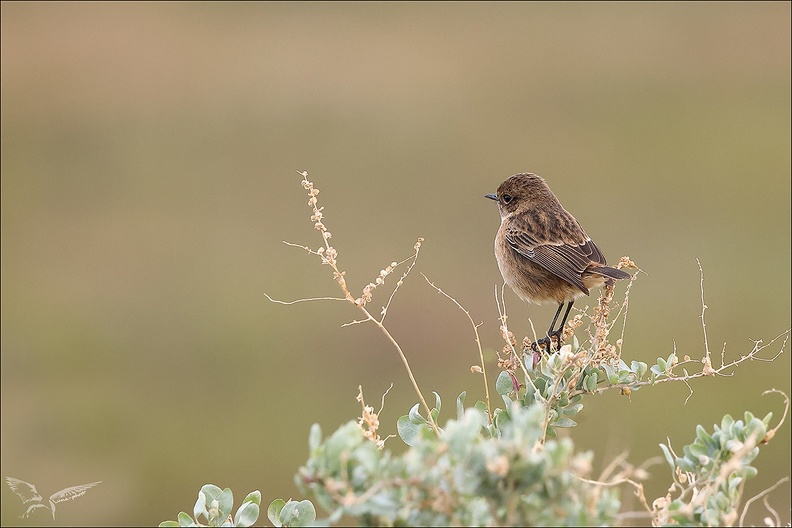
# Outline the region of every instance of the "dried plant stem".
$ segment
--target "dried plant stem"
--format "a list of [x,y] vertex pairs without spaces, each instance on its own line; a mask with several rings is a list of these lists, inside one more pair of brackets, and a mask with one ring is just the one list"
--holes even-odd
[[[756,495],[747,501],[746,502],[739,520],[739,526],[745,526],[744,519],[747,513],[749,506],[756,500],[765,496],[773,491],[782,484],[788,481],[790,477],[786,476],[777,481],[775,484]],[[779,518],[776,512],[769,507],[769,506],[765,501],[765,505],[774,513],[776,518]],[[773,526],[780,526],[780,522],[776,522]]]
[[[410,257],[400,262],[393,262],[381,271],[375,281],[364,287],[361,297],[355,298],[350,292],[345,279],[345,273],[339,269],[337,261],[338,252],[328,243],[332,235],[323,223],[323,207],[318,207],[317,196],[320,192],[308,178],[308,173],[304,171],[297,171],[303,178],[301,184],[308,191],[309,197],[308,204],[312,209],[311,219],[314,223],[314,228],[320,231],[325,246],[315,250],[306,246],[285,242],[289,246],[301,248],[312,254],[319,256],[324,264],[328,265],[332,268],[334,278],[343,292],[344,298],[325,297],[306,299],[299,299],[291,302],[277,301],[266,295],[270,301],[285,304],[292,304],[312,300],[344,300],[352,304],[363,312],[365,319],[346,324],[355,324],[369,321],[375,324],[396,349],[406,369],[411,383],[427,415],[428,422],[438,437],[442,433],[432,417],[431,410],[421,392],[408,361],[401,347],[383,323],[386,314],[394,295],[415,264],[423,238],[419,238],[414,247],[415,253]],[[397,266],[410,260],[412,261],[392,292],[386,304],[382,309],[381,316],[379,320],[373,316],[366,307],[367,302],[371,301],[373,292]]]
[[[506,310],[506,306],[504,297],[505,283],[501,286],[500,297],[498,294],[498,288],[496,284],[495,289],[495,296],[496,304],[499,314],[500,327],[501,335],[505,342],[504,351],[508,350],[511,358],[515,361],[522,371],[526,379],[532,386],[537,397],[540,401],[545,402],[537,388],[533,383],[533,379],[529,374],[520,354],[518,354],[515,347],[516,341],[513,333],[508,330],[507,322],[508,316]],[[531,326],[533,326],[530,319]]]
[[[360,309],[366,317],[365,321],[369,321],[375,324],[392,344],[396,350],[407,371],[408,376],[413,387],[421,403],[427,414],[427,419],[430,425],[437,435],[440,436],[440,429],[432,418],[431,409],[428,405],[418,385],[408,361],[400,345],[380,320],[376,319],[366,308],[364,304],[360,302],[360,299],[355,299],[346,288],[346,283],[339,281],[346,299]],[[337,276],[342,276],[335,264],[331,266]]]
[[372,317],[366,312],[371,321],[375,323],[391,342],[396,349],[407,371],[410,380],[427,414],[427,419],[435,433],[440,436],[441,432],[434,420],[430,408],[426,402],[420,390],[416,380],[413,374],[406,357],[400,346],[383,324]]
[[700,281],[701,301],[702,309],[700,318],[702,326],[705,350],[705,356],[703,361],[706,371],[708,367],[711,371],[711,355],[708,343],[708,337],[706,329],[705,312],[707,308],[704,297],[704,278],[703,269],[700,260],[696,258],[700,273]]
[[487,412],[490,423],[494,422],[491,409],[490,396],[485,364],[478,328],[482,323],[476,324],[473,320],[468,310],[467,310],[455,299],[438,287],[427,278],[425,274],[420,273],[429,284],[431,286],[441,294],[450,300],[459,308],[463,311],[469,320],[473,328],[475,335],[475,340],[477,345],[480,358],[480,362],[482,373],[484,380],[485,393],[487,405]]
[[[773,361],[783,353],[790,337],[790,329],[782,332],[771,340],[766,344],[762,344],[761,340],[755,341],[752,350],[727,364],[722,365],[716,369],[714,368],[710,371],[703,370],[692,374],[687,374],[680,376],[671,376],[659,379],[610,385],[595,389],[592,393],[601,393],[616,388],[629,387],[634,388],[649,385],[656,385],[669,382],[676,382],[681,381],[686,383],[690,380],[706,376],[720,375],[721,376],[732,376],[732,372],[724,372],[727,370],[737,366],[746,361],[764,361],[769,362]],[[770,358],[757,356],[759,353],[783,337],[783,340],[778,351]],[[699,363],[693,359],[688,361],[681,361],[673,367],[678,367],[686,363]]]
[[[749,352],[726,364],[725,353],[725,342],[721,350],[721,365],[716,368],[712,365],[712,359],[708,341],[708,336],[706,327],[705,314],[707,308],[704,295],[704,279],[703,270],[700,260],[696,259],[698,264],[700,275],[701,322],[704,339],[704,357],[700,360],[693,360],[687,357],[682,361],[668,366],[668,377],[652,380],[611,385],[595,389],[593,393],[601,393],[609,389],[627,387],[634,388],[646,385],[655,385],[669,382],[680,381],[686,384],[690,392],[685,402],[686,404],[694,392],[688,381],[694,379],[707,376],[732,376],[733,372],[728,371],[746,361],[757,361],[772,362],[783,353],[789,340],[792,329],[788,329],[782,332],[765,344],[760,340],[755,340],[753,348]],[[690,374],[687,370],[683,368],[684,375],[674,375],[671,371],[675,368],[694,363],[699,363],[703,365],[701,371]],[[778,351],[771,357],[760,357],[760,353],[777,341],[783,339]],[[676,357],[676,342],[673,349]]]

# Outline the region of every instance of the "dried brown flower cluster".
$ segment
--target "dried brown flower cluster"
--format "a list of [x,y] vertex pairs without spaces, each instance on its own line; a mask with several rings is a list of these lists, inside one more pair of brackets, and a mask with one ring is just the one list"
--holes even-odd
[[[362,409],[362,413],[357,423],[365,438],[375,444],[379,449],[383,449],[386,441],[389,437],[382,439],[378,433],[379,424],[378,413],[374,411],[374,408],[366,404],[363,395],[362,386],[359,386],[359,393],[355,400],[361,403]],[[381,414],[382,409],[379,410]]]
[[[314,223],[314,228],[320,232],[325,246],[315,250],[301,245],[286,243],[289,245],[299,247],[320,257],[322,264],[330,266],[333,270],[333,277],[339,285],[344,295],[343,299],[329,297],[306,299],[301,299],[295,302],[324,299],[329,300],[345,300],[351,303],[361,310],[365,317],[361,320],[352,321],[346,325],[371,322],[378,326],[396,349],[406,369],[411,382],[425,410],[429,415],[428,420],[434,431],[439,435],[440,431],[431,415],[431,411],[419,389],[405,355],[398,343],[383,324],[386,314],[395,294],[416,263],[421,245],[424,239],[419,237],[414,247],[414,254],[400,262],[394,261],[381,270],[375,280],[364,287],[360,297],[356,297],[351,294],[346,282],[345,273],[338,268],[338,252],[328,242],[333,236],[324,223],[324,207],[318,207],[318,197],[319,191],[309,179],[307,171],[297,171],[302,177],[301,185],[308,193],[309,197],[308,204],[312,212],[310,219]],[[375,318],[366,306],[372,300],[374,290],[385,283],[385,279],[400,265],[410,260],[408,268],[397,283],[386,304],[382,307],[379,319]],[[373,425],[376,414],[366,414],[364,405],[364,418],[371,419]],[[376,427],[368,428],[376,438]]]

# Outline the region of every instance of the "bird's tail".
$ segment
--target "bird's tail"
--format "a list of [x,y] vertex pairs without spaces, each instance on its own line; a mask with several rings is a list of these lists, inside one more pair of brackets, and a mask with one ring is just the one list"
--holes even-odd
[[597,267],[591,268],[588,271],[604,276],[611,280],[607,281],[610,282],[613,280],[618,280],[627,279],[631,277],[631,275],[621,270],[606,266]]

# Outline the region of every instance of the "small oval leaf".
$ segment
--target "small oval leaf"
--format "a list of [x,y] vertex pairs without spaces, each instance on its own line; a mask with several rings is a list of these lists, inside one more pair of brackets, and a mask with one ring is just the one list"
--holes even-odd
[[267,515],[270,522],[277,528],[279,528],[282,524],[280,520],[280,513],[286,504],[284,500],[280,499],[274,499],[270,504],[267,511]]

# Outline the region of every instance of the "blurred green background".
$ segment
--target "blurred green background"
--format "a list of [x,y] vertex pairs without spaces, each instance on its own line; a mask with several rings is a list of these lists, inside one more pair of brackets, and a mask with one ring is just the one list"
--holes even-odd
[[[702,357],[698,257],[704,267],[709,346],[733,359],[790,327],[790,3],[200,3],[2,3],[2,474],[33,482],[44,496],[67,486],[101,480],[85,497],[59,506],[57,524],[155,524],[191,508],[202,483],[231,487],[238,500],[258,488],[266,501],[300,496],[291,479],[306,458],[308,427],[318,421],[326,433],[359,414],[358,384],[374,407],[392,382],[382,415],[382,433],[389,434],[416,399],[399,358],[373,325],[340,326],[359,315],[342,303],[271,304],[263,293],[285,300],[338,294],[328,268],[282,240],[319,247],[297,170],[309,170],[349,284],[358,293],[387,263],[408,257],[418,235],[426,238],[418,264],[392,304],[387,322],[408,356],[424,391],[442,394],[449,418],[455,396],[467,389],[469,403],[484,397],[481,379],[468,370],[478,359],[471,328],[463,313],[424,283],[420,270],[466,307],[480,327],[494,382],[494,349],[501,347],[493,289],[501,281],[491,248],[499,220],[494,204],[482,197],[513,172],[532,171],[543,176],[613,263],[627,254],[648,272],[633,286],[624,357],[649,362],[673,352]],[[790,393],[789,350],[773,363],[746,363],[730,378],[698,380],[688,404],[685,384],[668,384],[622,397],[614,393],[590,398],[573,436],[579,448],[595,450],[595,473],[625,449],[635,465],[660,454],[657,444],[669,438],[677,449],[693,440],[696,423],[709,428],[725,414],[782,412],[781,397],[760,395],[773,386]],[[747,487],[746,499],[790,473],[790,422],[756,460],[760,476]],[[521,336],[548,324],[554,307],[529,307],[507,292],[511,329]],[[23,505],[2,485],[2,525],[18,524]],[[650,501],[666,492],[669,469],[657,465],[646,491]],[[791,519],[788,482],[769,497],[784,523]],[[758,502],[747,519],[757,525],[767,513]],[[376,291],[375,312],[389,291]]]

